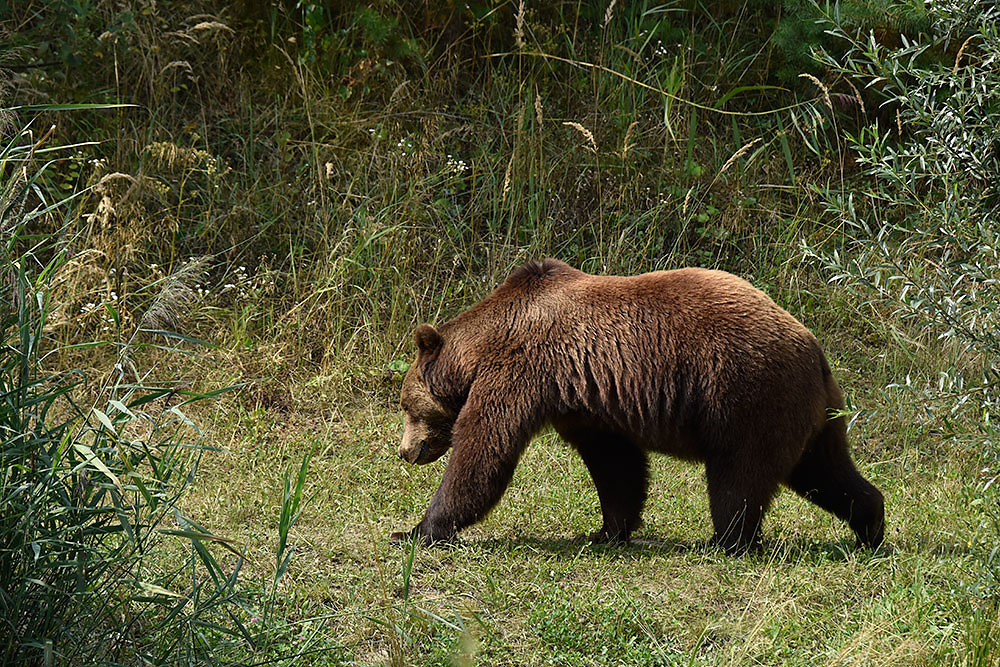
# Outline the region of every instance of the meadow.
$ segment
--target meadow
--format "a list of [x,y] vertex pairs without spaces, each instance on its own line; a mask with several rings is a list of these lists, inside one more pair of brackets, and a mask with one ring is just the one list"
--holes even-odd
[[[995,665],[1000,663],[1000,514],[997,510],[1000,320],[999,16],[987,4],[902,2],[657,3],[404,0],[256,3],[38,0],[0,11],[0,287],[4,343],[1,370],[0,661],[5,664],[482,665]],[[628,546],[595,545],[581,537],[601,523],[596,491],[580,458],[549,429],[530,444],[500,505],[452,545],[425,548],[388,539],[419,520],[448,460],[417,468],[398,460],[400,381],[415,353],[414,326],[443,322],[484,297],[522,263],[549,255],[594,273],[627,274],[692,265],[731,270],[761,288],[818,335],[844,393],[855,461],[887,499],[887,541],[877,551],[857,550],[848,526],[784,490],[766,519],[762,552],[734,558],[713,547],[703,469],[655,456],[644,524]]]

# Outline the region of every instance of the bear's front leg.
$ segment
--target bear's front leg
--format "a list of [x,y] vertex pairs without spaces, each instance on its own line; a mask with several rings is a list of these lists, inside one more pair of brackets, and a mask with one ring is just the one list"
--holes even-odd
[[418,538],[426,545],[453,539],[459,530],[480,520],[495,506],[508,486],[521,453],[537,426],[537,419],[532,419],[525,400],[510,401],[511,391],[502,391],[493,383],[477,380],[455,423],[452,433],[452,452],[440,486],[431,501],[422,520],[410,533],[392,535],[396,539]]
[[454,448],[441,484],[431,501],[423,518],[413,531],[425,544],[453,539],[458,531],[482,519],[498,502],[509,484],[524,443],[488,443],[495,446],[486,446],[485,438],[455,438]]

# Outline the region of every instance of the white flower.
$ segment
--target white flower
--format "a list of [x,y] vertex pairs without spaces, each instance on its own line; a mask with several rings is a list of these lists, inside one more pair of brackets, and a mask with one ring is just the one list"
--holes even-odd
[[446,169],[456,175],[460,175],[469,169],[468,165],[464,160],[456,159],[451,154],[447,154]]

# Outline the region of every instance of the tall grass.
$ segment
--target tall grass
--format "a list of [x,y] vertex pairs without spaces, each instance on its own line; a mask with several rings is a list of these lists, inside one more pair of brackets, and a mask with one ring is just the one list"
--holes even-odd
[[[796,211],[798,194],[777,190],[758,192],[758,183],[786,184],[787,139],[774,133],[775,116],[740,116],[739,111],[781,107],[783,92],[759,83],[770,56],[761,47],[766,19],[752,13],[714,19],[690,8],[646,2],[625,9],[566,2],[550,8],[527,3],[520,19],[506,6],[468,23],[465,30],[440,39],[405,2],[384,2],[367,9],[348,2],[344,10],[272,8],[265,30],[222,13],[205,17],[164,16],[163,7],[125,18],[111,3],[95,2],[87,21],[124,24],[114,39],[91,45],[105,63],[116,59],[129,82],[113,81],[115,93],[148,105],[151,115],[130,111],[123,120],[135,128],[130,151],[116,149],[105,168],[81,167],[83,180],[125,174],[106,181],[87,198],[88,224],[77,223],[88,246],[104,252],[103,264],[145,279],[150,264],[173,268],[187,256],[211,254],[231,265],[276,271],[275,302],[243,301],[240,306],[261,309],[241,316],[257,339],[267,327],[284,332],[294,348],[313,347],[306,359],[389,360],[415,321],[446,316],[484,293],[518,264],[532,257],[555,255],[589,270],[634,272],[687,262],[736,266],[749,260],[743,248],[767,243],[757,230],[778,210]],[[233,101],[231,115],[190,113],[192,107],[210,108],[204,88],[211,85]],[[95,90],[108,90],[112,69],[87,72]],[[764,139],[734,167],[722,169],[742,146]],[[522,22],[523,50],[512,53],[517,19]],[[271,45],[252,59],[245,50],[262,39]],[[216,270],[211,283],[230,283]],[[338,56],[327,62],[322,47]]]
[[[21,664],[215,662],[234,649],[242,654],[255,647],[255,639],[240,620],[253,615],[257,592],[237,586],[243,555],[230,541],[211,533],[181,511],[180,501],[195,476],[202,454],[211,450],[186,412],[187,406],[220,392],[196,393],[161,378],[158,367],[140,368],[143,351],[177,354],[195,341],[160,328],[185,305],[190,275],[181,270],[164,279],[137,327],[123,338],[121,316],[113,302],[103,304],[117,330],[103,340],[63,345],[52,335],[59,312],[67,307],[53,298],[54,288],[64,278],[75,240],[44,229],[62,230],[83,191],[53,196],[44,186],[43,174],[68,152],[65,147],[49,145],[51,130],[42,137],[10,123],[0,154],[0,242],[0,330],[4,339],[0,361],[0,509],[0,663]],[[295,522],[308,461],[303,461],[295,492],[283,504],[281,541],[272,587],[276,587],[289,563],[288,531]],[[110,348],[114,367],[98,377],[56,363],[72,350]]]

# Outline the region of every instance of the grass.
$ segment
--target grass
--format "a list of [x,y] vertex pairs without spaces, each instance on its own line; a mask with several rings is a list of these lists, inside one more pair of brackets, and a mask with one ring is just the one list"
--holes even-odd
[[388,542],[389,533],[415,524],[439,482],[446,460],[418,468],[401,462],[395,454],[402,418],[396,405],[399,375],[383,379],[362,401],[332,402],[323,374],[293,386],[292,412],[234,398],[205,416],[210,439],[225,443],[226,452],[206,463],[184,509],[206,520],[213,531],[247,544],[250,558],[269,563],[282,491],[273,471],[314,453],[303,512],[295,530],[296,555],[283,586],[280,607],[289,622],[309,628],[306,646],[287,647],[309,664],[495,664],[522,665],[967,664],[969,614],[979,570],[993,546],[968,486],[978,467],[978,453],[941,437],[942,422],[928,418],[904,393],[881,390],[902,367],[920,375],[941,361],[935,347],[889,348],[893,333],[871,319],[859,327],[855,304],[838,301],[835,289],[809,281],[805,273],[788,308],[805,310],[812,326],[823,333],[849,402],[861,411],[850,433],[860,468],[886,494],[887,544],[875,554],[856,550],[848,527],[786,490],[779,495],[765,523],[765,549],[757,556],[733,559],[704,545],[711,532],[702,468],[661,456],[652,458],[652,486],[643,526],[629,547],[592,546],[580,538],[601,523],[596,493],[581,460],[552,433],[542,433],[528,449],[503,500],[485,521],[463,532],[457,546],[414,549]]
[[703,545],[711,530],[701,469],[660,456],[653,460],[653,484],[643,526],[630,547],[591,546],[578,536],[600,524],[597,496],[581,461],[551,433],[540,436],[528,449],[503,500],[485,522],[464,532],[457,546],[414,550],[388,542],[387,534],[416,522],[440,479],[443,462],[415,469],[394,456],[401,424],[396,410],[380,407],[305,418],[267,411],[222,410],[210,429],[231,439],[226,451],[204,469],[184,508],[218,533],[248,544],[249,557],[267,563],[282,495],[273,470],[315,452],[301,517],[295,531],[296,557],[282,586],[282,613],[308,627],[313,644],[343,646],[334,659],[320,652],[305,659],[318,665],[347,658],[363,664],[448,664],[474,658],[475,664],[940,664],[962,655],[965,608],[961,597],[987,548],[976,540],[978,514],[968,503],[966,482],[976,463],[972,455],[943,457],[920,453],[927,430],[867,421],[852,432],[863,471],[885,492],[889,527],[886,546],[875,554],[855,550],[847,527],[787,491],[780,495],[765,526],[765,551],[751,558],[730,558]]

